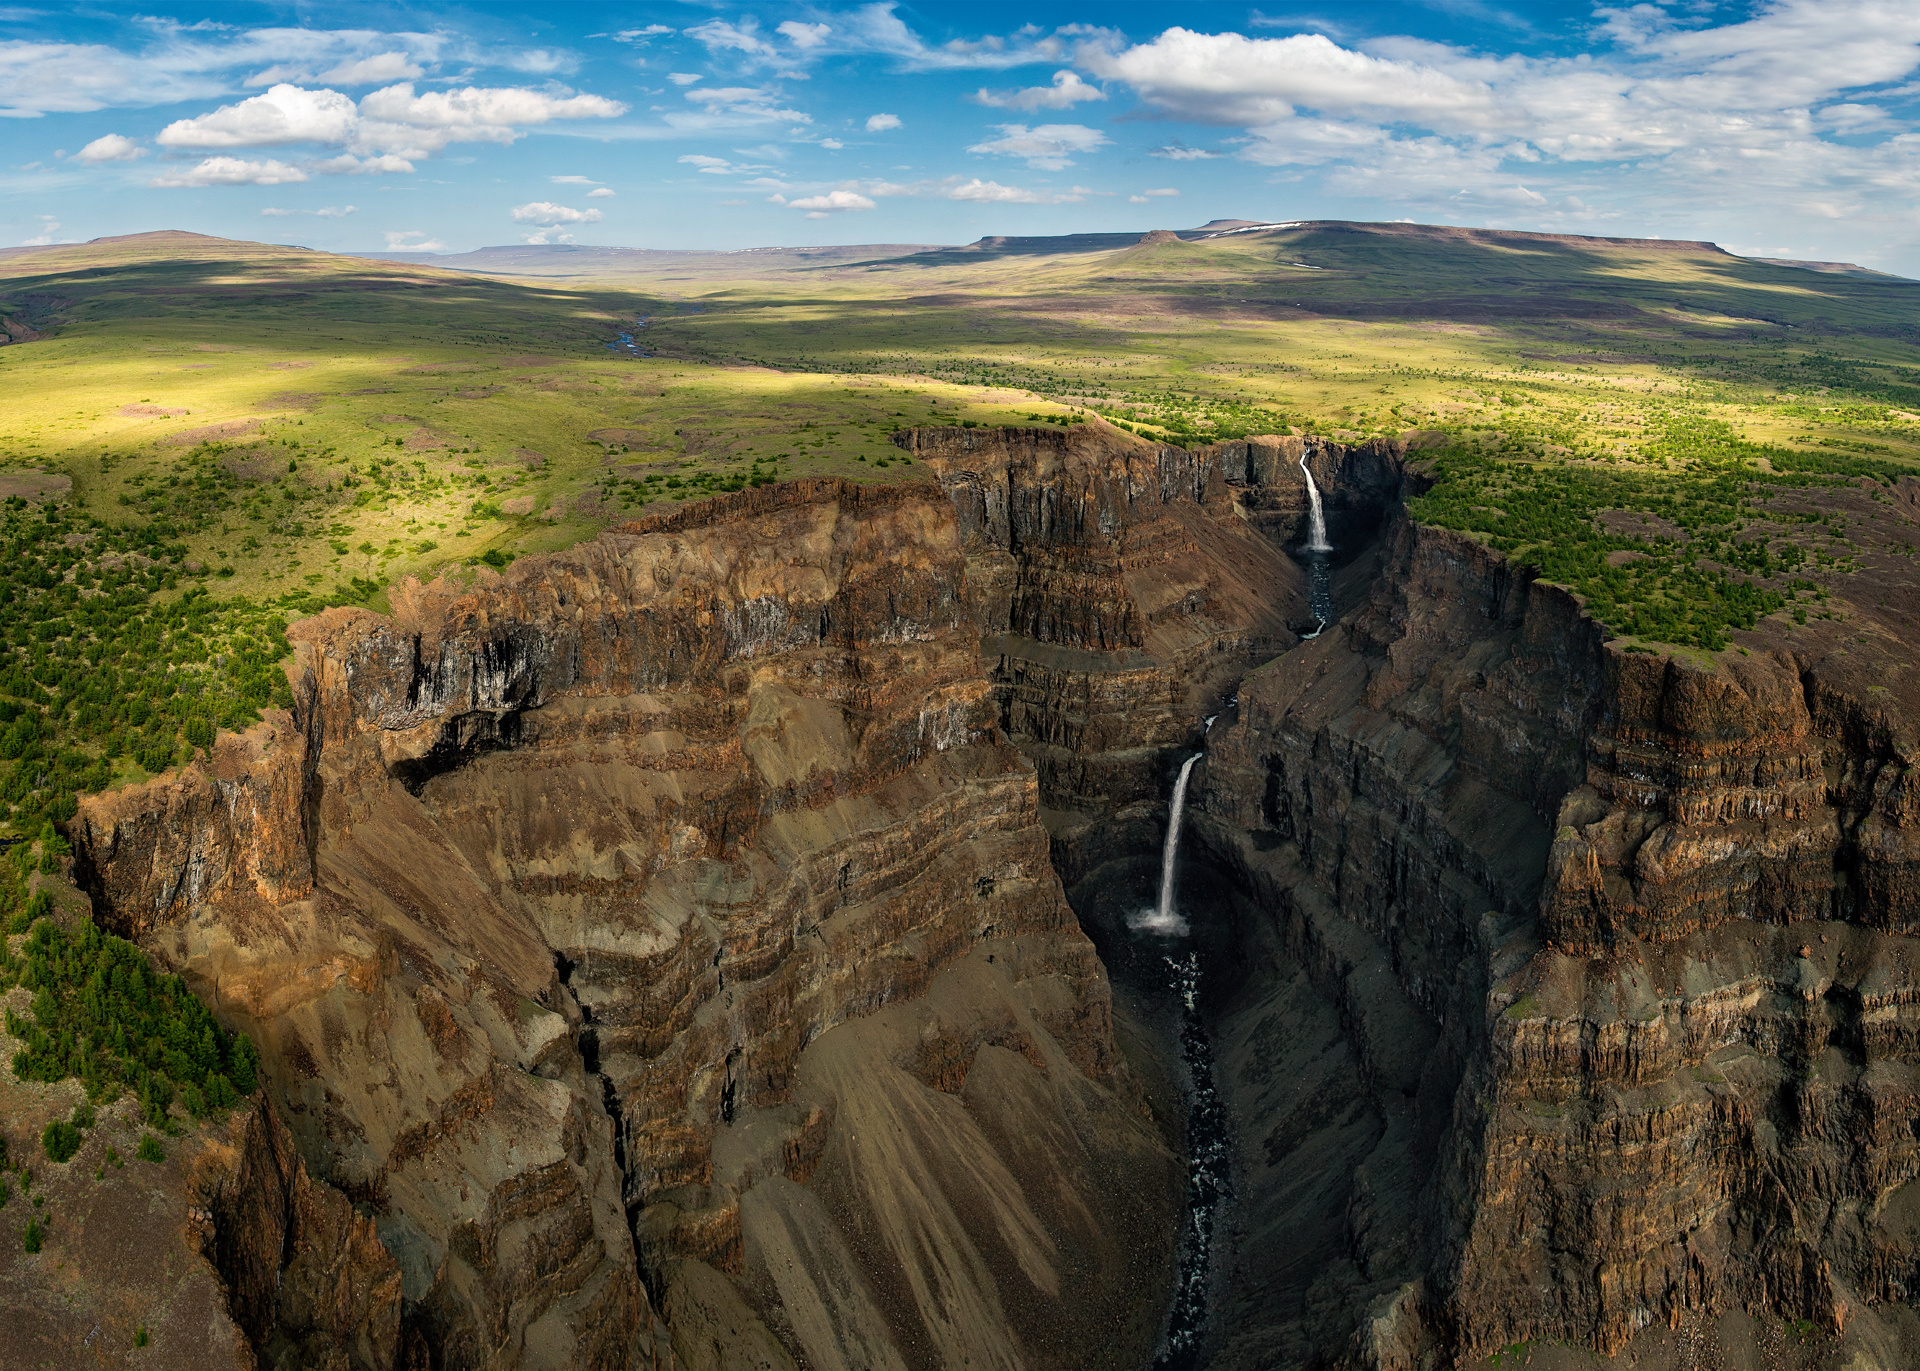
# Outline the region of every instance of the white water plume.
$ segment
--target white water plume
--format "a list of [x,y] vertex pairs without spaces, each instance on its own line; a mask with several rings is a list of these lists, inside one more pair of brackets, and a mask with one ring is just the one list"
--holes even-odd
[[1299,464],[1305,478],[1310,504],[1310,536],[1307,545],[1307,551],[1324,553],[1333,551],[1328,539],[1322,498],[1308,465],[1304,449]]
[[1167,834],[1163,848],[1163,863],[1157,908],[1142,911],[1128,918],[1128,925],[1132,930],[1168,937],[1185,937],[1190,931],[1187,921],[1173,910],[1174,871],[1185,799],[1191,771],[1203,754],[1197,753],[1185,761],[1178,775],[1172,797]]

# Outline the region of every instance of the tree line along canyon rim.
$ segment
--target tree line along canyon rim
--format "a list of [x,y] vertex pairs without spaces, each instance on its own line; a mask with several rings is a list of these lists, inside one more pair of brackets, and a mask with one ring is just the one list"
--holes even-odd
[[1920,643],[1920,284],[1854,267],[1739,258],[1711,244],[1370,223],[1224,221],[1189,230],[725,253],[519,246],[427,260],[361,258],[168,231],[0,252],[0,1174],[0,1360],[23,1367],[628,1368],[1887,1368],[1920,1365]]

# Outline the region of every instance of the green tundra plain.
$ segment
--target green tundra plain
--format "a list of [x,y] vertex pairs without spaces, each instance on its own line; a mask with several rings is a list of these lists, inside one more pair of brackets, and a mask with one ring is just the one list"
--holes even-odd
[[521,555],[564,547],[648,509],[799,476],[893,482],[921,474],[889,437],[910,424],[1112,424],[1150,441],[1185,445],[1288,431],[1343,441],[1416,434],[1430,489],[1412,501],[1416,517],[1467,531],[1579,592],[1612,633],[1663,649],[1711,655],[1768,615],[1795,623],[1845,613],[1831,589],[1860,553],[1843,520],[1807,512],[1796,491],[1920,475],[1920,282],[1759,262],[1697,244],[1504,234],[1403,225],[1310,224],[1174,241],[1007,240],[967,249],[838,249],[696,254],[582,250],[474,254],[461,270],[168,233],[1,254],[0,482],[0,830],[22,838],[20,861],[49,860],[75,796],[163,771],[285,697],[285,624],[334,603],[386,607],[385,588],[401,577],[479,577]]

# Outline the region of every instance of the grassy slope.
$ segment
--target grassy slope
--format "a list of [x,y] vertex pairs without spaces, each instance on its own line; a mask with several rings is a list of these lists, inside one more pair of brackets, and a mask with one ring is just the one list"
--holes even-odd
[[[1186,441],[1293,426],[1345,436],[1438,428],[1451,444],[1427,517],[1470,530],[1580,586],[1622,630],[1706,648],[1779,599],[1825,603],[1803,571],[1840,576],[1849,564],[1845,530],[1772,520],[1749,503],[1754,474],[1836,462],[1895,472],[1920,460],[1919,286],[1749,262],[1697,245],[1568,240],[1387,225],[1325,225],[1201,241],[1070,252],[1027,241],[1012,251],[532,255],[522,276],[478,275],[170,233],[0,255],[0,317],[44,329],[44,340],[0,348],[0,495],[33,493],[35,470],[72,478],[71,512],[50,526],[34,504],[5,511],[3,595],[20,596],[7,651],[34,682],[0,704],[1,800],[17,825],[36,826],[63,787],[112,783],[179,756],[197,716],[229,726],[261,702],[261,659],[278,641],[276,620],[345,599],[378,602],[384,581],[568,544],[644,506],[785,475],[913,476],[886,435],[906,423],[1056,421],[1091,407],[1148,435]],[[1610,508],[1649,510],[1698,544],[1600,520]],[[8,740],[9,711],[35,714],[39,737]],[[659,356],[643,360],[607,348],[623,331]],[[1806,545],[1806,564],[1784,565],[1781,538]]]

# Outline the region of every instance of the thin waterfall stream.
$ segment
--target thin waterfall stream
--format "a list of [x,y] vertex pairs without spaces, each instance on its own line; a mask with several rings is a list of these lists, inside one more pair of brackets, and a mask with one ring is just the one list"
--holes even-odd
[[1191,770],[1204,754],[1196,753],[1185,761],[1178,774],[1171,799],[1168,829],[1163,845],[1161,878],[1157,906],[1150,914],[1135,926],[1149,932],[1182,936],[1189,932],[1189,925],[1173,908],[1175,869],[1181,822]]
[[1304,548],[1307,558],[1310,609],[1318,622],[1313,632],[1301,635],[1303,640],[1316,638],[1323,632],[1333,616],[1329,559],[1333,549],[1328,538],[1322,495],[1307,463],[1307,454],[1304,450],[1298,462],[1305,480],[1309,501],[1309,536]]
[[[1230,1193],[1230,1148],[1227,1116],[1215,1086],[1212,1048],[1200,1007],[1203,968],[1199,952],[1190,946],[1182,954],[1163,954],[1168,986],[1178,995],[1181,1057],[1188,1079],[1186,1132],[1187,1154],[1187,1205],[1179,1243],[1177,1279],[1164,1340],[1153,1365],[1156,1371],[1187,1371],[1196,1366],[1208,1325],[1208,1294],[1213,1275],[1216,1226],[1220,1210]],[[1160,938],[1186,940],[1192,931],[1176,904],[1176,862],[1191,772],[1205,753],[1195,753],[1183,762],[1172,790],[1157,905],[1128,919],[1131,929]],[[1217,715],[1204,721],[1209,730]]]

